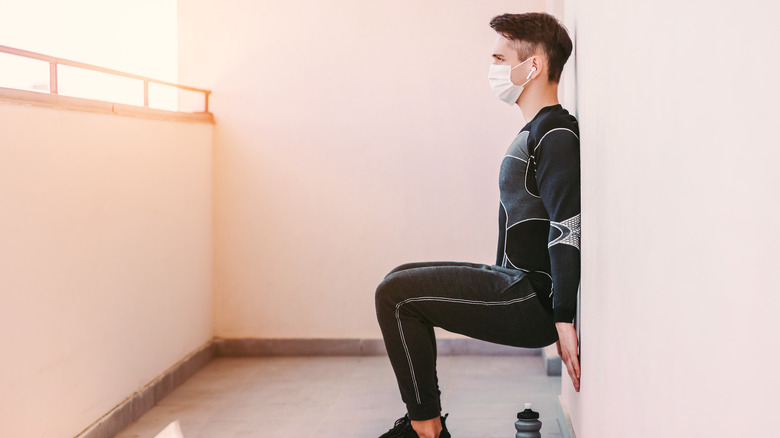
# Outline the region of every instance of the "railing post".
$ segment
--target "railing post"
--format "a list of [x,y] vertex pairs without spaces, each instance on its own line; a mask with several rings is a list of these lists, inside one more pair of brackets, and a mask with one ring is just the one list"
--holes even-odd
[[144,107],[148,107],[149,105],[149,82],[148,80],[144,80]]
[[210,91],[204,91],[205,98],[204,101],[204,112],[208,113],[209,111],[209,99]]
[[50,64],[50,86],[49,91],[53,94],[58,94],[57,70],[57,63],[52,61]]

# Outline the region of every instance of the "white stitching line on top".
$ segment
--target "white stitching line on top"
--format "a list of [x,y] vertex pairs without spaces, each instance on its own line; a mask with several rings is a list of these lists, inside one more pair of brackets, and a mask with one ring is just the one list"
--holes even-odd
[[527,160],[511,155],[508,154],[506,155],[505,156],[506,159],[507,157],[516,159],[525,163],[527,163]]
[[500,204],[504,212],[505,216],[504,229],[505,227],[503,243],[503,248],[504,260],[502,260],[502,266],[506,268],[506,264],[505,262],[508,258],[506,254],[507,234],[507,230],[508,230],[507,226],[508,220],[508,212],[505,206],[501,200],[500,199]]
[[571,130],[567,128],[554,128],[549,131],[542,136],[542,137],[534,148],[533,153],[535,154],[536,150],[541,146],[543,140],[546,136],[552,132],[560,130],[563,130],[571,132],[578,139],[579,139],[578,135]]
[[417,383],[408,348],[403,334],[402,325],[399,315],[399,307],[400,303],[396,306],[396,310],[395,314],[397,321],[402,342],[407,358],[414,387],[416,395],[417,403],[421,404]]
[[553,295],[554,284],[553,284],[552,280],[553,280],[551,275],[544,271],[539,270],[537,271],[533,271],[534,273],[539,272],[537,273],[541,273],[550,278],[551,282],[551,285],[549,297],[552,297]]
[[409,298],[400,302],[396,305],[395,316],[397,320],[400,334],[409,365],[415,391],[417,403],[421,405],[421,401],[412,362],[402,329],[402,325],[399,314],[401,306],[409,302],[420,301],[436,301],[483,305],[487,306],[506,305],[522,302],[536,296],[535,292],[524,297],[516,298],[508,301],[498,302],[481,301],[442,297],[417,297]]

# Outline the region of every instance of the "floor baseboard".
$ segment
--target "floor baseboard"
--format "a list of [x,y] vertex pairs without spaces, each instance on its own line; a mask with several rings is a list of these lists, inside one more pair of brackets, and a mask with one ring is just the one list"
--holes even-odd
[[75,438],[112,438],[150,409],[158,402],[187,380],[216,356],[217,350],[212,340],[211,340],[172,366],[161,375],[122,402],[79,434]]
[[[129,397],[74,438],[112,438],[123,429],[132,423],[161,400],[216,357],[312,356],[376,356],[387,355],[383,339],[282,339],[246,338],[219,338],[215,337],[168,369],[163,374]],[[437,339],[437,355],[521,356],[541,355],[541,349],[531,348],[521,348],[501,345],[470,338],[461,339]]]
[[[282,339],[244,338],[215,338],[214,342],[217,346],[218,356],[237,356],[241,357],[264,356],[371,356],[387,355],[383,339]],[[461,339],[437,339],[437,353],[442,356],[453,355],[479,355],[492,356],[541,355],[541,349],[520,348],[496,344],[470,338]]]

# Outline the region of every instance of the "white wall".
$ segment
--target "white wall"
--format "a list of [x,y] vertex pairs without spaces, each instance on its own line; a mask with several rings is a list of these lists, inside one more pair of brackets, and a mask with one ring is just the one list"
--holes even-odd
[[406,262],[444,259],[494,263],[498,229],[498,173],[500,160],[512,139],[525,123],[518,108],[501,103],[488,88],[487,73],[496,34],[487,23],[498,13],[544,10],[545,1],[452,2],[443,0],[419,2],[368,2],[359,0],[272,2],[220,2],[212,0],[179,1],[180,82],[213,89],[211,104],[218,121],[215,130],[215,335],[225,337],[381,337],[374,311],[374,288],[391,268]]
[[212,334],[211,154],[211,124],[169,122],[4,103],[0,103],[0,309],[0,352],[0,437],[73,437],[183,357],[209,340]]
[[780,238],[777,227],[780,152],[774,129],[778,119],[777,49],[776,21],[780,8],[773,2],[654,1],[589,0],[573,3],[577,37],[578,111],[581,127],[583,179],[582,391],[575,395],[564,379],[564,399],[572,411],[578,438],[775,436],[778,378],[775,373],[780,283],[777,276]]

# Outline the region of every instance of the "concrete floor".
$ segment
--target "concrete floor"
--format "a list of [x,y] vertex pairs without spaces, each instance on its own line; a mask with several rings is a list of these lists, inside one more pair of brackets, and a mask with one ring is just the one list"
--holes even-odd
[[[258,437],[276,438],[301,436],[375,438],[391,428],[395,420],[405,413],[389,361],[385,356],[357,357],[312,357],[216,358],[119,434],[116,438],[153,437],[174,420],[179,420],[185,438]],[[514,438],[516,414],[526,402],[531,402],[543,421],[542,437],[569,438],[557,399],[562,378],[546,376],[541,356],[440,356],[437,361],[444,413],[449,412],[448,427],[454,438],[499,437]]]

